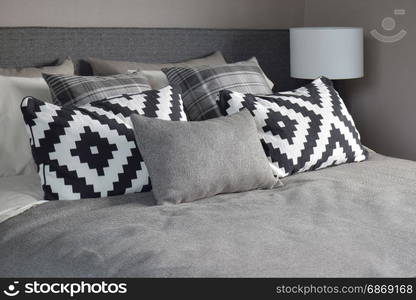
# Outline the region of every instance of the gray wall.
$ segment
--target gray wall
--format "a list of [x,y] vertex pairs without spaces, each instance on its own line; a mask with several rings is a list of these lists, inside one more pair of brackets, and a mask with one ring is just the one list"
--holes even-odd
[[158,0],[0,0],[0,26],[30,26],[93,27],[187,27],[220,28],[285,28],[302,25],[303,19],[304,0]]
[[[379,152],[393,156],[416,160],[416,57],[416,31],[416,0],[397,0],[393,1],[383,0],[306,0],[305,15],[305,26],[359,26],[364,28],[366,33],[365,46],[365,78],[345,81],[343,90],[347,102],[359,129],[364,143]],[[385,35],[392,35],[403,29],[407,31],[407,35],[400,41],[393,43],[384,43],[377,40],[369,34],[372,29],[376,29]],[[396,21],[396,28],[390,31],[382,29],[381,22],[386,17],[393,17]],[[394,16],[393,9],[406,9],[406,16]]]

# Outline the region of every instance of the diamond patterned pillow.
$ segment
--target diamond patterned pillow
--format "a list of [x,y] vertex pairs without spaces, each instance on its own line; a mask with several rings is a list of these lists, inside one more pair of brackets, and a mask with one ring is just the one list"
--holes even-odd
[[337,91],[333,88],[332,83],[329,79],[322,77],[301,88],[291,91],[283,92],[268,96],[259,96],[234,92],[226,90],[220,92],[219,105],[224,114],[228,115],[233,114],[245,108],[251,112],[255,119],[263,147],[276,173],[281,177],[300,172],[323,168],[344,163],[364,161],[369,155],[360,142],[360,136],[351,117]]
[[151,187],[148,172],[141,155],[137,147],[130,117],[135,114],[167,120],[180,121],[187,121],[183,108],[181,96],[176,89],[168,86],[160,90],[150,90],[136,95],[125,95],[94,102],[80,107],[61,107],[29,97],[23,99],[21,108],[28,132],[31,138],[31,145],[33,157],[38,167],[46,200],[70,200],[84,198],[104,197],[129,193],[150,191]]

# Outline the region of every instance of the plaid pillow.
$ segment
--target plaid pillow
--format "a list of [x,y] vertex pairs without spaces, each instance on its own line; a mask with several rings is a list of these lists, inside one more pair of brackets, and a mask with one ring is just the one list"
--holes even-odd
[[140,73],[136,73],[132,74],[121,74],[109,76],[88,76],[62,75],[42,74],[49,87],[51,92],[54,104],[61,105],[73,105],[78,106],[111,97],[136,94],[151,89],[151,88],[145,76]]
[[181,87],[185,110],[190,120],[203,120],[217,117],[222,115],[217,103],[219,92],[225,89],[243,93],[266,94],[271,94],[272,92],[268,85],[260,68],[255,62],[211,66],[183,67],[162,68],[162,70],[167,76],[170,84]]

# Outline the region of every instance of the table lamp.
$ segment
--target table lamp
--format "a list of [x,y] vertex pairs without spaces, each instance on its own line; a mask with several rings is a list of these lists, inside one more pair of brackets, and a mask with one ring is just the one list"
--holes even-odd
[[314,79],[321,76],[324,76],[332,80],[341,79],[350,79],[363,77],[363,29],[350,27],[301,27],[297,28],[290,28],[290,49],[291,77],[302,79]]

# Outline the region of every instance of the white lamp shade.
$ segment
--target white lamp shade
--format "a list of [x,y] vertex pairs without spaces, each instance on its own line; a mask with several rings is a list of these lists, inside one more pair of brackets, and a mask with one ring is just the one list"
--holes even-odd
[[320,76],[324,76],[330,79],[347,79],[363,77],[363,28],[338,27],[305,27],[301,28],[290,28],[290,50],[291,76],[295,78],[310,79],[314,79]]

